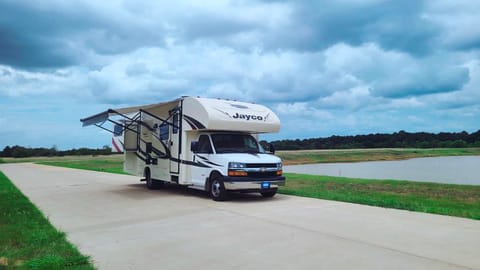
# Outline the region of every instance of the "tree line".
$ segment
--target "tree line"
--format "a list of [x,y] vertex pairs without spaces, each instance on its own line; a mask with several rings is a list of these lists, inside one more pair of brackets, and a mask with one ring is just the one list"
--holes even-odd
[[[390,134],[385,134],[381,133],[364,135],[348,136],[332,136],[324,138],[320,138],[276,140],[271,142],[277,150],[298,150],[321,149],[342,149],[365,148],[453,148],[480,147],[480,129],[472,134],[465,131],[456,133],[445,132],[437,133],[418,132],[412,133],[401,131]],[[55,156],[78,155],[106,155],[113,154],[110,146],[106,145],[99,149],[82,148],[58,151],[56,147],[46,148],[33,148],[14,145],[16,146],[6,146],[0,153],[0,157],[17,157]],[[268,150],[268,142],[261,141],[262,146]]]
[[403,130],[392,134],[385,134],[381,133],[364,135],[348,136],[332,136],[325,138],[295,139],[279,140],[271,142],[277,150],[297,150],[320,149],[343,149],[366,148],[453,148],[480,147],[480,130],[470,133],[465,131],[456,133],[449,132],[433,133],[422,132],[410,133]]
[[53,156],[81,155],[108,155],[112,154],[112,148],[106,145],[101,148],[95,149],[86,148],[82,148],[67,150],[57,150],[56,147],[46,148],[41,147],[35,148],[25,147],[16,145],[14,146],[6,146],[0,153],[0,157],[13,157],[18,158],[22,157]]

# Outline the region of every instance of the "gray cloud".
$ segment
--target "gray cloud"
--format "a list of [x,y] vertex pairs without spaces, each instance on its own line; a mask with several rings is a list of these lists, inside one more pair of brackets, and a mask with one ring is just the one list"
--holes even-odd
[[262,40],[265,47],[275,49],[280,48],[287,49],[317,51],[327,48],[337,43],[345,43],[354,46],[358,46],[364,43],[374,42],[387,50],[394,50],[405,51],[412,54],[419,55],[428,54],[434,44],[435,37],[441,30],[437,25],[423,18],[424,6],[423,1],[383,1],[326,1],[292,2],[289,22],[281,28],[265,33]]
[[92,51],[96,54],[114,54],[127,53],[143,46],[162,46],[164,42],[164,35],[162,24],[152,25],[152,21],[145,21],[126,10],[114,11],[109,13],[102,10],[103,6],[85,2],[52,2],[32,3],[7,0],[0,2],[0,64],[8,65],[21,68],[55,68],[83,64],[87,53]]

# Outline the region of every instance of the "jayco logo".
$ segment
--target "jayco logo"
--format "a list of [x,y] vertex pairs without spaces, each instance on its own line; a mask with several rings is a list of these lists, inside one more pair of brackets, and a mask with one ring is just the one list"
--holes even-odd
[[235,113],[235,115],[231,116],[235,119],[244,119],[248,121],[250,120],[254,120],[263,121],[264,119],[263,117],[258,115],[244,114]]

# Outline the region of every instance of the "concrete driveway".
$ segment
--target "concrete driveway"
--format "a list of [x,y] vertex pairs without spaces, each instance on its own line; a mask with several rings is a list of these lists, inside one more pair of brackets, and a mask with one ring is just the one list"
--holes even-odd
[[0,168],[49,218],[53,225],[67,233],[69,240],[78,246],[83,253],[91,256],[99,269],[480,269],[480,222],[472,220],[321,200],[279,195],[271,199],[265,199],[257,195],[241,195],[228,202],[213,202],[201,192],[174,187],[156,191],[147,190],[137,177],[45,166],[32,164],[3,164]]

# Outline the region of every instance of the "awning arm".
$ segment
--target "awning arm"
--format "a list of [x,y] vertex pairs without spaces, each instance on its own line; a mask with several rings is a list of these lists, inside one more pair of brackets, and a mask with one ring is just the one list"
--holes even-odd
[[86,118],[80,119],[81,123],[82,121],[82,126],[87,126],[105,122],[108,118],[110,113],[114,112],[113,111],[112,109],[108,109],[108,110],[94,115]]

